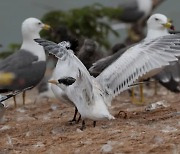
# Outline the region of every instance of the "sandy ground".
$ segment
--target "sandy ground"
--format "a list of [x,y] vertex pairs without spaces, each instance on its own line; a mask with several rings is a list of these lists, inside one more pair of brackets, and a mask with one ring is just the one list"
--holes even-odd
[[[122,154],[126,153],[139,154],[149,153],[156,154],[180,154],[180,94],[174,94],[166,91],[162,87],[157,96],[153,96],[152,90],[145,90],[146,103],[142,105],[138,105],[132,104],[127,92],[123,93],[113,101],[111,112],[117,119],[110,121],[99,121],[94,129],[91,121],[87,121],[86,129],[83,131],[80,130],[81,123],[72,125],[67,122],[73,117],[74,109],[61,103],[54,99],[47,102],[46,100],[42,100],[35,104],[33,104],[36,94],[36,90],[29,92],[27,101],[28,105],[22,106],[20,95],[18,97],[18,108],[15,108],[11,105],[7,108],[3,121],[0,125],[0,154],[6,154],[17,153],[26,154],[31,153],[46,154],[83,153],[81,154],[90,153],[115,153]],[[165,100],[165,106],[151,111],[146,111],[147,104]],[[118,115],[119,111],[124,111],[128,114],[125,119],[123,114]],[[11,100],[5,104],[12,104],[12,100]]]

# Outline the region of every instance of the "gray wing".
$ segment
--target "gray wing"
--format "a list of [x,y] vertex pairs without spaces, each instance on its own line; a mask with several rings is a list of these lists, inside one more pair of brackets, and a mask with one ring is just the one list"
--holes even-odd
[[44,61],[38,61],[38,57],[34,55],[27,51],[21,50],[19,51],[0,62],[0,71],[7,72],[11,72],[15,74],[15,78],[11,84],[7,86],[0,86],[0,92],[12,91],[17,90],[21,90],[27,88],[27,87],[36,86],[40,81],[43,77],[46,69],[46,62]]
[[[79,69],[85,73],[86,73],[87,76],[89,76],[89,73],[83,63],[75,56],[73,51],[67,48],[71,47],[70,46],[69,43],[65,41],[61,42],[58,44],[57,44],[53,42],[42,39],[36,39],[34,40],[40,44],[40,45],[44,47],[45,51],[46,51],[51,54],[52,54],[58,58],[59,59],[65,61],[69,63],[75,67]],[[69,68],[65,68],[63,69],[67,69]]]
[[64,56],[65,58],[65,55],[68,55],[67,50],[69,51],[71,51],[73,54],[73,52],[74,51],[70,50],[67,49],[70,49],[70,43],[65,41],[61,42],[58,44],[54,43],[54,42],[43,39],[34,39],[34,41],[38,43],[40,45],[44,47],[45,51],[57,57],[58,58],[62,58]]
[[34,39],[34,41],[38,43],[40,45],[44,47],[45,51],[49,53],[50,52],[53,54],[57,54],[59,52],[59,48],[58,44],[51,41],[50,41],[43,39]]
[[20,50],[16,52],[5,59],[1,61],[0,62],[0,71],[10,71],[10,72],[20,68],[27,67],[33,63],[31,62],[36,62],[38,61],[38,57],[34,55],[33,55],[29,52],[24,50]]

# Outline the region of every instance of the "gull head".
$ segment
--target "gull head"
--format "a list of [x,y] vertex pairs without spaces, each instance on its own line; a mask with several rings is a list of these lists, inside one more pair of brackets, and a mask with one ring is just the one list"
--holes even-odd
[[42,23],[42,21],[40,21],[40,20],[36,18],[31,17],[26,19],[25,19],[23,23],[22,24],[22,33],[23,37],[34,36],[33,39],[35,38],[39,38],[38,35],[39,37],[39,33],[42,29],[49,30],[50,28],[50,26],[46,24]]
[[173,27],[172,23],[169,22],[169,20],[165,15],[161,14],[154,14],[151,16],[150,17],[147,22],[147,25],[148,29],[159,30],[163,30],[172,29]]

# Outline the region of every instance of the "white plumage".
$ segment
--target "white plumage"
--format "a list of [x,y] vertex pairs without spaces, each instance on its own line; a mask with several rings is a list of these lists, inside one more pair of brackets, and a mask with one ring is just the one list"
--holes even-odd
[[44,28],[48,26],[44,24],[39,20],[40,19],[34,18],[30,17],[32,18],[27,18],[22,24],[22,29],[21,27],[22,33],[23,41],[20,49],[28,51],[32,53],[33,55],[38,56],[38,61],[46,61],[46,56],[43,48],[37,45],[33,40],[36,38],[40,38],[39,32]]
[[[61,68],[61,72],[59,69],[59,74],[57,74],[56,80],[61,79],[67,77],[72,77],[77,80],[71,85],[65,85],[65,84],[56,82],[57,86],[61,88],[71,101],[74,103],[82,117],[82,119],[91,119],[95,121],[103,119],[114,119],[114,117],[109,113],[108,109],[108,105],[110,105],[113,98],[125,90],[141,77],[142,77],[149,72],[163,67],[167,65],[172,61],[176,61],[177,60],[176,56],[180,56],[180,35],[171,35],[167,33],[166,27],[170,25],[167,19],[164,15],[159,14],[155,14],[150,17],[148,21],[148,33],[146,38],[141,42],[133,47],[130,48],[120,57],[106,69],[96,78],[92,77],[84,66],[79,60],[73,53],[72,51],[67,49],[66,45],[56,44],[52,42],[40,39],[36,40],[39,44],[43,46],[48,52],[55,55],[59,59],[56,68]],[[156,37],[156,31],[160,34],[161,37]]]
[[[43,77],[46,69],[46,59],[45,52],[43,48],[43,47],[37,45],[34,41],[35,38],[40,38],[39,32],[43,29],[50,29],[50,26],[43,23],[38,19],[30,17],[25,20],[24,20],[21,27],[23,40],[20,50],[19,50],[13,54],[4,59],[0,62],[0,71],[3,72],[8,72],[13,73],[15,77],[14,78],[11,84],[4,86],[0,85],[0,93],[9,92],[11,91],[22,90],[29,87],[33,87],[37,85]],[[23,93],[23,104],[25,104],[25,90]],[[16,101],[14,98],[15,105],[16,107]]]

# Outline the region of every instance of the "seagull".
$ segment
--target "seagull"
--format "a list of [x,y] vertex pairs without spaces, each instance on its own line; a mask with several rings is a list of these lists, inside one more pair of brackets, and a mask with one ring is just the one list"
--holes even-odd
[[[44,49],[36,43],[34,41],[35,38],[40,38],[39,32],[43,29],[47,29],[46,30],[50,29],[50,26],[43,23],[38,19],[34,18],[30,17],[32,18],[27,18],[22,24],[22,29],[21,27],[23,40],[20,50],[16,52],[0,62],[0,71],[3,72],[9,72],[15,74],[15,78],[11,84],[6,86],[0,86],[0,93],[9,92],[11,91],[22,90],[29,87],[33,87],[37,85],[40,82],[44,75],[46,68],[46,57]],[[23,93],[23,104],[25,104],[25,90]],[[14,101],[16,107],[16,100],[14,96]]]
[[[148,19],[147,24],[147,34],[146,38],[139,43],[132,47],[126,50],[126,52],[114,62],[103,71],[100,75],[95,78],[91,76],[86,68],[80,60],[74,55],[73,51],[68,49],[69,43],[63,42],[57,44],[53,42],[41,39],[36,39],[34,40],[44,47],[47,52],[54,55],[59,59],[57,65],[63,65],[59,75],[59,79],[55,79],[50,82],[54,82],[59,89],[63,90],[66,95],[74,104],[77,108],[81,116],[82,120],[82,131],[85,127],[85,119],[90,119],[94,121],[106,119],[115,119],[113,115],[109,112],[108,107],[110,106],[113,99],[122,92],[128,89],[136,82],[141,78],[151,76],[163,69],[163,67],[168,65],[172,62],[178,60],[177,56],[180,56],[180,35],[175,35],[167,34],[167,27],[171,26],[168,21],[167,17],[161,14],[154,14]],[[74,78],[70,84],[66,84],[66,80],[70,78]],[[162,35],[159,37],[160,33]],[[69,71],[67,74],[67,69]],[[166,33],[167,35],[162,34]]]
[[[168,18],[165,16],[161,14],[155,14],[151,16],[147,22],[148,29],[147,32],[147,37],[143,40],[148,40],[167,35],[169,35],[169,33],[168,29],[174,29],[174,26],[170,23]],[[123,48],[116,53],[107,57],[101,59],[94,63],[90,69],[89,68],[90,74],[94,74],[98,75],[105,69],[110,65],[116,61],[119,57],[123,55],[123,53],[127,51],[129,49],[135,45],[131,45]],[[141,83],[140,86],[140,90],[141,98],[139,102],[137,102],[134,98],[134,92],[132,89],[132,99],[134,103],[142,103],[144,102],[143,93],[143,88]],[[161,25],[160,24],[161,20],[168,21],[163,26]],[[143,76],[145,77],[140,79],[142,80],[143,79],[147,79],[148,77]],[[154,76],[156,73],[157,72],[154,72]],[[171,66],[166,66],[169,67]],[[153,75],[152,73],[151,75]],[[159,26],[161,27],[158,27]],[[152,35],[153,34],[155,35]],[[161,75],[161,72],[160,73]]]
[[[145,19],[147,19],[150,15],[153,9],[154,2],[152,1],[154,0],[127,0],[122,2],[121,2],[119,6],[118,7],[122,10],[120,15],[119,15],[118,19],[125,24],[126,24],[126,27],[128,27],[128,35],[131,41],[132,40],[133,42],[137,42],[141,39],[141,35],[143,35],[144,34],[139,32],[142,32],[142,24],[143,24]],[[112,28],[117,30],[118,29],[122,27],[122,23],[118,23],[113,25]]]

